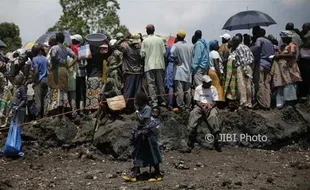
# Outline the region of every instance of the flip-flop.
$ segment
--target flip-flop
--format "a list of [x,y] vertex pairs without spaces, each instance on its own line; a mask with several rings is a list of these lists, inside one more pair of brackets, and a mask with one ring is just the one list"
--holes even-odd
[[125,181],[126,182],[136,182],[137,181],[136,178],[132,178],[126,175],[123,175],[122,177]]

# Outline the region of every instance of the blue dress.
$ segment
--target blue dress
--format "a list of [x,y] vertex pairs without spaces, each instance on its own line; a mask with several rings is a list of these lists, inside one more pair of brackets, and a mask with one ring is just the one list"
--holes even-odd
[[[139,126],[135,129],[133,131],[130,140],[130,142],[133,147],[132,157],[133,159],[133,165],[136,167],[141,167],[152,166],[158,164],[162,162],[162,160],[158,144],[156,138],[156,130],[158,130],[158,125],[159,127],[160,121],[157,119],[151,120],[150,116],[145,126]],[[145,106],[146,109],[143,108],[140,112],[144,112],[145,114],[150,115],[149,113],[151,113],[151,109],[149,106]]]
[[169,47],[166,51],[166,55],[165,55],[168,61],[168,65],[166,69],[165,74],[164,84],[166,89],[173,88],[174,88],[174,61],[172,57],[171,56],[171,50],[173,46]]

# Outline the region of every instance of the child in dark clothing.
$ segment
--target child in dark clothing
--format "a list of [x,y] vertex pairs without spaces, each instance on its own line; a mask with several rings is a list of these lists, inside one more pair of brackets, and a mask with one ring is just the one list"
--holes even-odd
[[131,177],[127,176],[123,176],[125,181],[136,182],[136,178],[140,171],[140,167],[153,166],[155,169],[154,178],[149,179],[150,183],[151,182],[163,181],[160,172],[159,165],[162,161],[159,148],[157,143],[156,136],[156,131],[160,123],[158,117],[158,113],[159,108],[157,109],[152,109],[148,104],[148,99],[144,92],[139,92],[136,96],[136,104],[138,107],[137,115],[139,122],[139,124],[137,128],[133,130],[132,135],[130,142],[134,149],[132,153],[133,162],[134,166],[132,175]]
[[13,120],[16,124],[20,124],[24,122],[24,120],[26,109],[27,96],[27,92],[26,88],[24,84],[24,76],[23,74],[19,74],[14,78],[14,82],[16,89],[13,97],[12,104],[13,116]]

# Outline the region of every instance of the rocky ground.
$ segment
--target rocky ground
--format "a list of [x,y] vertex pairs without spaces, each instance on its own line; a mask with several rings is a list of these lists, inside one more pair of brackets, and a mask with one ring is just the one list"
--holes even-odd
[[310,189],[310,151],[275,151],[257,150],[242,148],[225,148],[222,153],[208,150],[196,150],[190,154],[182,154],[173,151],[164,154],[164,160],[161,166],[164,176],[164,181],[156,183],[152,183],[145,181],[133,183],[124,183],[120,175],[124,172],[128,171],[131,166],[131,162],[123,162],[115,161],[113,157],[107,156],[94,156],[90,155],[80,157],[80,150],[75,149],[68,152],[62,149],[52,149],[40,156],[27,157],[18,160],[0,159],[0,190],[18,189],[31,190],[37,189],[82,190],[86,189],[93,190],[112,189],[121,190],[162,189],[166,190],[171,189],[241,189],[247,190],[254,189],[260,190],[275,189],[284,190],[288,189],[305,190]]
[[[175,114],[166,110],[162,111],[159,141],[160,147],[163,152],[163,162],[161,166],[164,176],[164,181],[154,184],[144,181],[129,184],[122,181],[121,174],[128,171],[131,166],[129,140],[130,132],[136,124],[135,115],[122,115],[116,118],[103,119],[101,125],[96,133],[93,132],[95,120],[91,117],[87,117],[79,124],[68,121],[61,121],[50,119],[45,120],[36,125],[23,126],[22,133],[24,158],[18,159],[0,158],[0,190],[15,189],[118,189],[220,189],[310,189],[310,101],[294,106],[289,106],[281,110],[264,111],[260,110],[241,110],[234,112],[220,110],[220,122],[223,134],[236,134],[237,138],[234,142],[225,142],[223,152],[219,153],[211,149],[213,145],[206,142],[205,135],[211,133],[204,122],[198,130],[199,134],[197,146],[191,154],[184,154],[177,152],[184,144],[184,136],[189,115],[188,113]],[[269,140],[261,142],[248,142],[239,138],[241,134],[256,135],[264,135]],[[0,136],[0,146],[4,143],[5,135]]]

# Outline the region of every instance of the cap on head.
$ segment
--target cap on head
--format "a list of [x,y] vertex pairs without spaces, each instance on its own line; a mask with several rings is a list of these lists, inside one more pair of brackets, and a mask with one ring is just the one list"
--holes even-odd
[[177,37],[178,36],[182,38],[185,38],[186,36],[186,32],[185,31],[181,29],[181,31],[180,29],[177,33]]
[[212,82],[212,79],[207,75],[205,75],[202,77],[203,81],[203,82],[207,83]]
[[117,40],[123,38],[124,36],[124,34],[120,32],[116,34],[116,38]]
[[153,24],[149,24],[146,26],[146,30],[150,30],[155,31],[155,28]]
[[79,42],[82,42],[83,41],[83,37],[81,35],[77,34],[76,34],[72,36],[70,36],[71,40],[75,40]]
[[224,38],[226,40],[230,40],[231,36],[227,33],[224,34],[220,36],[220,38]]
[[129,40],[130,44],[139,44],[141,42],[140,37],[140,35],[138,34],[131,34],[131,35]]

